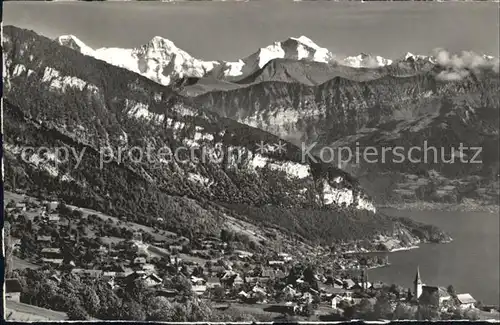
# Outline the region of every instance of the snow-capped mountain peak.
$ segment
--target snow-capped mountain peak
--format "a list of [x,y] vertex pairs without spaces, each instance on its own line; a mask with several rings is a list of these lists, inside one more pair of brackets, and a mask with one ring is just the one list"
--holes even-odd
[[273,59],[287,59],[304,60],[327,63],[332,61],[334,56],[325,48],[319,46],[306,36],[302,36],[298,37],[291,37],[283,41],[276,42],[266,47],[260,48],[258,52],[242,60],[248,64],[256,64],[252,61],[257,60],[257,65],[260,69]]
[[356,56],[350,56],[340,61],[340,64],[358,68],[373,68],[385,66],[392,64],[394,62],[390,59],[387,59],[383,57],[379,56],[373,56],[363,53]]
[[293,37],[289,38],[305,45],[309,47],[317,50],[322,48],[315,43],[309,38],[303,35],[297,38]]
[[91,47],[87,46],[84,42],[77,38],[76,36],[69,34],[70,35],[64,35],[60,36],[57,40],[60,44],[82,53],[83,54],[87,55],[91,55],[94,51]]
[[202,77],[214,68],[219,63],[215,61],[204,61],[193,58],[190,54],[179,48],[171,41],[165,38],[158,36],[153,37],[149,42],[139,47],[132,49],[128,49],[112,47],[105,47],[94,50],[86,45],[76,37],[72,35],[65,35],[56,39],[60,44],[81,52],[83,54],[91,56],[116,66],[122,67],[145,76],[155,81],[168,86],[173,80],[184,77]]
[[428,61],[432,63],[435,63],[434,58],[431,56],[421,55],[417,55],[410,52],[407,52],[405,56],[404,57],[404,61],[414,61],[412,62],[419,61]]
[[178,51],[179,49],[174,43],[168,39],[164,38],[160,36],[154,36],[148,44],[156,48],[162,48],[168,50],[174,51]]
[[159,36],[155,36],[146,44],[140,47],[135,49],[134,52],[139,53],[147,53],[151,55],[155,55],[162,54],[167,56],[171,56],[173,55],[182,57],[187,60],[194,59],[190,54],[183,50],[177,47],[174,42],[170,41],[170,40]]

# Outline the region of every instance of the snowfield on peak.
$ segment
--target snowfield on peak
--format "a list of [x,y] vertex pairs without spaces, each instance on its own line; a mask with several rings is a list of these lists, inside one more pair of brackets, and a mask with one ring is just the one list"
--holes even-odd
[[[244,58],[234,62],[226,61],[206,61],[195,58],[185,51],[179,48],[171,41],[159,36],[155,36],[147,44],[131,49],[112,47],[106,47],[95,49],[90,47],[73,35],[64,35],[57,38],[58,43],[80,52],[85,55],[89,55],[113,65],[124,68],[144,76],[163,85],[169,85],[182,78],[188,77],[200,78],[211,75],[216,78],[226,78],[230,81],[235,78],[243,78],[262,68],[272,60],[280,59],[306,60],[311,62],[330,63],[337,62],[334,55],[327,49],[319,46],[309,38],[305,36],[291,37],[283,41],[273,43]],[[377,56],[373,57],[364,55],[349,57],[339,63],[354,67],[370,67],[375,65],[380,66],[389,64],[393,61]]]
[[415,61],[420,60],[427,60],[432,63],[435,63],[434,57],[422,55],[417,55],[410,52],[407,52],[405,56],[404,55],[404,60],[407,61],[411,60]]
[[326,63],[332,61],[333,55],[325,48],[320,47],[310,39],[305,36],[301,36],[297,38],[292,37],[284,41],[275,43],[265,48],[260,49],[259,64],[261,68],[271,60],[279,58],[291,58],[299,60],[307,60]]
[[364,54],[360,54],[357,56],[350,56],[344,59],[339,62],[340,64],[356,68],[376,68],[390,65],[394,62],[392,60],[384,58],[380,56],[372,56]]
[[81,52],[82,54],[87,55],[93,55],[95,51],[90,47],[88,46],[74,35],[65,35],[58,37],[57,41],[62,45],[66,46],[70,48]]

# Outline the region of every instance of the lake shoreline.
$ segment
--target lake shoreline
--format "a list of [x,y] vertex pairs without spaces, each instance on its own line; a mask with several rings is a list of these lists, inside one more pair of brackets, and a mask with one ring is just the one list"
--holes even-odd
[[[480,212],[467,210],[459,212],[456,206],[454,210],[418,209],[397,209],[390,205],[390,215],[408,218],[438,227],[452,236],[453,240],[445,245],[441,243],[428,243],[422,242],[417,249],[404,249],[389,255],[390,263],[390,268],[373,268],[370,274],[372,281],[379,281],[401,285],[405,287],[411,287],[416,270],[419,266],[424,282],[434,285],[446,286],[451,284],[461,293],[470,293],[476,300],[495,305],[499,304],[498,295],[498,286],[499,280],[498,263],[498,225],[499,219],[497,214],[488,209]],[[476,267],[481,264],[482,271],[480,276],[477,275]]]
[[422,202],[413,202],[411,203],[387,204],[380,205],[376,207],[379,209],[394,209],[400,211],[418,211],[441,212],[485,212],[494,214],[498,214],[500,211],[500,205],[482,205],[474,202],[470,202],[457,204],[440,203]]

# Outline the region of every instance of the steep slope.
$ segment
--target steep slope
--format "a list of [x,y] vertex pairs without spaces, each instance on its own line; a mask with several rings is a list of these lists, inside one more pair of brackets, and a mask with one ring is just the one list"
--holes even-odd
[[[387,162],[363,163],[350,161],[339,165],[358,176],[367,176],[369,184],[377,183],[372,180],[383,172],[403,173],[402,185],[408,176],[417,182],[405,189],[409,200],[415,200],[420,187],[417,180],[423,177],[428,182],[431,177],[424,172],[432,169],[445,176],[438,183],[446,188],[459,202],[461,195],[453,194],[460,190],[449,182],[477,183],[477,179],[465,180],[461,179],[473,175],[482,177],[479,186],[469,194],[474,197],[479,196],[489,202],[498,202],[497,187],[491,188],[498,172],[498,159],[493,148],[498,147],[498,117],[500,102],[497,92],[499,88],[498,71],[498,60],[488,57],[477,57],[467,54],[460,57],[441,54],[436,57],[436,64],[425,58],[408,57],[403,61],[371,71],[370,79],[361,80],[346,76],[336,77],[320,85],[314,86],[283,82],[263,82],[236,90],[212,92],[199,96],[194,99],[200,106],[249,125],[257,127],[299,144],[303,143],[306,147],[316,144],[311,151],[317,154],[332,152],[331,148],[351,147],[353,152],[357,144],[362,149],[369,146],[375,147],[380,153],[383,147],[401,147],[423,146],[425,139],[429,146],[435,146],[449,152],[452,147],[458,148],[461,142],[463,146],[484,148],[478,157],[485,162],[481,164],[464,163],[451,165],[440,159],[428,164],[413,163],[395,164]],[[401,196],[389,193],[390,200],[400,200]],[[381,193],[382,188],[374,187],[371,194]],[[338,153],[332,160],[339,163]],[[390,189],[400,186],[391,183]],[[476,190],[489,192],[478,194]],[[483,186],[486,181],[488,190]]]
[[[5,188],[21,188],[38,197],[59,197],[72,204],[93,209],[143,224],[154,225],[160,217],[167,229],[189,237],[201,233],[217,234],[230,217],[245,219],[258,225],[277,227],[293,235],[300,235],[307,240],[318,240],[323,243],[332,243],[332,237],[339,241],[376,238],[380,234],[398,237],[402,230],[413,232],[413,242],[442,239],[444,235],[436,229],[379,214],[354,178],[331,165],[304,159],[298,148],[270,134],[199,109],[171,90],[136,74],[81,54],[29,31],[7,26],[4,30],[4,130]],[[330,232],[315,233],[328,225]],[[265,143],[265,150],[257,150]]]

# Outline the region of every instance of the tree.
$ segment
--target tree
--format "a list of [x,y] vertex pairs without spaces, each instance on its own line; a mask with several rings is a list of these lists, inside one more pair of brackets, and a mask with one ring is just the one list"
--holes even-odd
[[447,291],[449,295],[453,298],[456,297],[456,292],[453,286],[454,285],[450,285],[447,287]]
[[129,283],[125,288],[127,293],[131,298],[133,300],[141,304],[150,293],[149,290],[144,281],[138,280]]
[[187,321],[194,322],[198,322],[213,319],[213,314],[211,306],[206,302],[200,299],[195,298],[187,303],[187,309],[189,312]]
[[393,319],[396,320],[414,320],[416,315],[415,316],[416,311],[414,307],[413,309],[412,306],[406,304],[400,303],[398,303],[393,313]]
[[304,305],[302,311],[303,316],[308,317],[310,317],[314,315],[314,308],[312,304],[308,303]]
[[303,272],[304,281],[310,284],[311,288],[318,290],[318,284],[316,279],[315,276],[316,270],[311,266],[310,265],[306,267]]
[[437,308],[431,305],[419,305],[418,307],[416,316],[417,320],[439,320],[440,318]]
[[355,312],[356,318],[365,319],[369,318],[372,315],[374,307],[371,301],[365,298],[361,300],[359,304],[355,306]]
[[225,229],[222,229],[221,232],[220,237],[222,241],[227,243],[233,241],[235,236],[233,232],[229,230]]
[[194,268],[193,271],[192,275],[193,275],[197,277],[202,277],[204,275],[204,271],[203,267],[199,266],[198,266]]
[[390,303],[386,298],[382,296],[378,299],[377,300],[374,307],[374,317],[377,319],[388,319],[392,318],[392,309]]
[[99,297],[93,287],[89,286],[85,286],[82,292],[81,297],[82,305],[89,314],[93,316],[96,316],[99,311],[100,307],[100,301]]
[[5,278],[10,277],[13,269],[12,260],[12,252],[13,250],[11,236],[11,229],[10,222],[5,221],[4,223],[5,245]]
[[168,321],[172,319],[173,305],[164,297],[153,297],[148,303],[148,308],[146,320],[149,321]]
[[12,199],[10,200],[9,201],[5,207],[6,208],[15,208],[16,204],[16,202]]
[[477,310],[473,309],[470,309],[465,311],[464,315],[466,319],[475,321],[479,319],[479,312]]
[[69,321],[70,320],[89,320],[90,318],[90,316],[89,315],[81,305],[72,305],[69,309],[67,313]]
[[100,306],[98,314],[98,318],[108,320],[119,319],[120,310],[121,302],[119,298],[113,290],[106,284],[99,284],[96,289],[96,292],[99,298]]
[[144,310],[140,304],[133,300],[126,302],[123,306],[121,310],[122,312],[120,318],[122,320],[127,320],[144,321],[146,317],[145,311]]
[[355,310],[354,306],[353,306],[348,305],[343,308],[344,312],[344,316],[347,320],[354,319],[356,314],[356,310]]
[[429,306],[438,306],[439,304],[439,298],[437,294],[438,293],[430,293],[427,291],[423,291],[419,298],[419,303],[420,305]]
[[225,290],[223,287],[219,286],[216,287],[210,290],[211,298],[216,301],[224,299],[225,295]]
[[192,285],[189,279],[185,276],[181,274],[175,276],[172,280],[174,287],[178,292],[186,296],[190,296],[192,293]]

